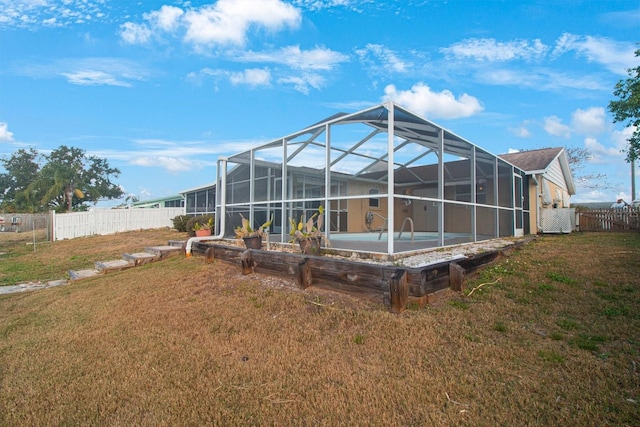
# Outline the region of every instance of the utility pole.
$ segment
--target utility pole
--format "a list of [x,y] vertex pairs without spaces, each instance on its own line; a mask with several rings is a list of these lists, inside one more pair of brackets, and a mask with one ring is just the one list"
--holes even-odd
[[635,160],[632,160],[631,163],[631,202],[635,201],[636,199],[635,177]]

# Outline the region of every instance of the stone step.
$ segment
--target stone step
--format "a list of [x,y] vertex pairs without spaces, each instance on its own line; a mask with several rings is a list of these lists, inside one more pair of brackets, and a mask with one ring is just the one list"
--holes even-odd
[[68,273],[70,280],[74,281],[83,279],[96,276],[100,274],[99,270],[93,269],[87,269],[85,270],[79,270],[75,271],[73,270],[69,270]]
[[181,248],[185,246],[187,242],[184,240],[169,240],[168,243],[169,246],[174,246],[179,247]]
[[143,265],[154,261],[158,259],[158,255],[147,252],[137,252],[139,253],[123,254],[123,259],[135,266]]
[[159,259],[163,259],[168,257],[172,255],[176,255],[182,253],[182,247],[166,245],[167,246],[159,246],[147,247],[143,250],[148,253],[155,254]]
[[8,286],[0,286],[0,294],[8,294],[49,288],[68,284],[68,281],[65,279],[61,279],[57,280],[53,280],[45,282],[32,282],[24,283],[16,285]]
[[95,262],[95,268],[100,272],[106,273],[116,271],[118,271],[134,267],[134,265],[126,260],[120,259],[121,260],[103,261],[99,261]]
[[[122,260],[102,261],[95,262],[95,268],[82,270],[69,270],[67,273],[69,277],[70,281],[74,281],[97,276],[109,272],[122,270],[137,266],[183,253],[186,242],[181,240],[170,240],[167,245],[159,246],[146,247],[143,252],[127,254],[123,254]],[[65,278],[60,280],[50,281],[46,283],[32,283],[13,286],[6,286],[0,294],[7,293],[21,292],[26,290],[30,290],[63,285],[69,283]]]

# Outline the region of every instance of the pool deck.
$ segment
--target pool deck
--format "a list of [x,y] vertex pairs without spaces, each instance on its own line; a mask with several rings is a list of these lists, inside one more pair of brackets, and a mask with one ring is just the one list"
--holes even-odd
[[[336,252],[336,254],[348,257],[353,252],[358,253],[360,257],[391,261],[400,259],[427,252],[440,251],[460,245],[465,246],[476,245],[481,246],[492,245],[492,241],[504,239],[494,237],[480,236],[483,239],[476,242],[470,241],[470,236],[457,233],[450,233],[449,236],[445,235],[445,246],[440,246],[437,240],[431,239],[418,239],[414,242],[402,240],[396,240],[394,243],[394,255],[387,255],[387,242],[385,234],[381,240],[371,239],[371,237],[377,237],[376,233],[366,235],[370,240],[356,240],[362,233],[355,233],[352,239],[345,239],[348,234],[344,233],[338,238],[331,238],[328,244],[324,241],[323,248]],[[279,245],[283,244],[279,235],[269,235],[269,240],[272,244]],[[288,244],[286,240],[284,244]]]

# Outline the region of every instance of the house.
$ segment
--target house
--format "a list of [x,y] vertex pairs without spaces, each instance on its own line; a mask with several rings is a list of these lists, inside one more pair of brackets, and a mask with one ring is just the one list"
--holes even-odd
[[528,188],[529,198],[534,204],[530,210],[530,228],[532,233],[563,232],[571,232],[575,227],[575,216],[574,211],[570,209],[570,198],[575,192],[575,187],[566,151],[562,148],[545,148],[541,149],[504,154],[498,156],[523,170],[529,178],[529,184]]
[[160,198],[142,201],[135,202],[130,206],[133,208],[159,208],[180,207],[184,207],[184,199],[182,195],[174,195],[176,196],[171,196]]

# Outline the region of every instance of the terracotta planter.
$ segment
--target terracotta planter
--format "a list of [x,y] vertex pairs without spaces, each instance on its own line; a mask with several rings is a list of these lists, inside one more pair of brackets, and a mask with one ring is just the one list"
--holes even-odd
[[309,237],[307,238],[299,239],[298,242],[300,246],[302,253],[306,255],[314,255],[318,256],[322,255],[321,249],[322,241],[322,237]]
[[198,230],[195,230],[195,233],[196,237],[202,237],[211,236],[211,230],[209,229],[202,229]]
[[259,236],[243,237],[243,238],[246,248],[251,249],[261,249],[262,245],[262,237],[258,235]]

